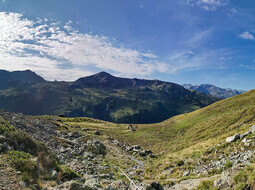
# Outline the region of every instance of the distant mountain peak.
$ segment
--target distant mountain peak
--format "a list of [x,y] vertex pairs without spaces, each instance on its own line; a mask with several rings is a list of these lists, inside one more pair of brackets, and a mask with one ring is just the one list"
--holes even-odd
[[4,89],[12,87],[16,87],[22,84],[33,84],[38,83],[45,82],[45,80],[34,72],[33,72],[30,70],[19,71],[15,71],[11,72],[3,70],[0,70],[0,89]]
[[241,93],[247,92],[243,90],[239,90],[227,88],[221,88],[211,84],[191,85],[193,84],[183,84],[183,87],[190,90],[195,90],[203,93],[206,94],[212,95],[212,96],[224,99],[227,98],[232,97],[236,95],[243,94]]
[[113,78],[114,76],[109,73],[108,73],[104,71],[100,72],[89,77],[94,77],[107,78]]

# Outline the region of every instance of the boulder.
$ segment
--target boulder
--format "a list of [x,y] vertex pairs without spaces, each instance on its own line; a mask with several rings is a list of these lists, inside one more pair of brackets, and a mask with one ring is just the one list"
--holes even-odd
[[84,190],[85,189],[83,185],[75,181],[71,181],[70,184],[70,188],[69,186],[68,190]]
[[189,176],[190,175],[190,171],[185,171],[183,174],[183,176]]
[[78,181],[75,181],[71,180],[73,181],[68,181],[60,185],[57,189],[70,190],[96,190],[96,188],[92,188],[77,182]]
[[135,145],[130,148],[134,151],[139,150],[142,148],[138,145]]
[[255,132],[255,126],[254,124],[251,128],[250,126],[250,131],[253,135]]
[[0,143],[3,143],[7,141],[7,138],[5,136],[1,135],[0,136]]
[[240,135],[240,139],[242,139],[247,136],[252,132],[248,131]]
[[3,153],[10,151],[12,149],[7,142],[4,142],[1,147],[2,152],[5,152]]
[[115,188],[110,185],[109,185],[105,188],[103,189],[106,190],[119,190]]
[[72,133],[68,133],[68,136],[72,138],[78,138],[82,136],[83,135],[78,132],[70,132]]
[[158,183],[156,182],[152,182],[147,188],[146,186],[146,190],[164,190],[162,186]]
[[90,140],[88,141],[87,142],[88,145],[87,150],[88,150],[94,154],[99,155],[104,155],[102,156],[106,155],[106,148],[104,144],[97,140]]
[[148,150],[143,150],[139,152],[139,155],[144,157],[149,155],[152,154],[152,151]]
[[94,134],[97,135],[101,135],[100,131],[98,130],[96,130]]
[[103,187],[101,186],[98,179],[96,178],[91,178],[87,180],[86,180],[84,184],[84,185],[89,187],[92,188],[99,189]]
[[117,180],[119,181],[115,181],[109,185],[112,189],[113,188],[120,190],[120,189],[123,190],[128,190],[129,188],[127,184],[122,180]]
[[236,134],[236,135],[229,137],[226,139],[226,142],[231,143],[229,142],[234,142],[239,139],[240,139],[240,134]]
[[232,168],[226,171],[222,172],[221,177],[221,178],[215,180],[214,182],[214,186],[218,188],[219,189],[233,189],[234,183],[234,179],[233,181],[234,176],[238,173],[239,169],[238,167],[233,167],[235,168]]
[[51,172],[51,176],[54,180],[55,179],[58,177],[58,172],[56,170],[52,170]]
[[131,124],[129,125],[128,125],[127,129],[131,130],[133,133],[135,130]]
[[20,180],[19,185],[24,188],[25,187],[27,187],[27,183],[25,181],[21,181]]

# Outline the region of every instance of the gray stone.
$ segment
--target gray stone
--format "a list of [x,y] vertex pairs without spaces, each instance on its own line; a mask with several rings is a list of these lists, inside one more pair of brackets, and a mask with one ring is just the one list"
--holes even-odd
[[255,126],[254,124],[251,128],[250,126],[250,131],[253,135],[255,132]]
[[189,176],[190,175],[190,171],[185,171],[183,174],[183,176]]
[[83,190],[84,189],[83,185],[75,181],[71,181],[73,182],[70,182],[70,186],[68,190]]
[[93,188],[102,188],[100,184],[98,179],[96,178],[91,178],[87,180],[86,180],[84,184],[86,186]]
[[127,129],[131,130],[133,133],[135,130],[131,124],[127,126],[129,127]]
[[97,135],[101,135],[100,131],[98,130],[96,130],[94,134]]
[[91,152],[97,155],[106,155],[106,148],[104,144],[97,140],[90,140],[86,142],[88,143],[87,144],[92,147],[93,147],[93,152]]
[[157,182],[153,182],[149,185],[151,186],[146,187],[146,190],[164,190],[162,186],[158,183]]
[[58,172],[56,170],[52,170],[51,172],[51,176],[54,180],[55,179],[58,177]]
[[11,150],[11,148],[7,142],[5,142],[3,143],[1,148],[3,152],[7,152]]
[[0,136],[0,143],[3,143],[7,141],[7,138],[5,136],[1,135]]
[[133,151],[137,151],[141,149],[142,148],[138,145],[135,145],[131,147]]
[[106,190],[119,190],[115,188],[110,185],[109,185],[105,188],[103,189]]
[[226,139],[226,142],[234,142],[239,139],[240,139],[240,134],[236,134],[236,135],[229,137]]
[[247,136],[252,132],[248,131],[240,135],[240,139],[242,139]]
[[21,187],[26,187],[27,185],[28,184],[24,181],[20,181],[19,184]]

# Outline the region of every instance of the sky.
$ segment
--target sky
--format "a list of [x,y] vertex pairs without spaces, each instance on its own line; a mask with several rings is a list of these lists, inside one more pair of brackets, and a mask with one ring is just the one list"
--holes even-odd
[[61,80],[70,81],[99,72],[105,71],[117,76],[133,78],[157,79],[182,84],[186,83],[199,84],[213,84],[220,87],[250,90],[255,88],[255,11],[255,0],[249,0],[108,0],[45,0],[41,1],[29,0],[0,0],[0,69],[12,71],[30,69],[48,80]]

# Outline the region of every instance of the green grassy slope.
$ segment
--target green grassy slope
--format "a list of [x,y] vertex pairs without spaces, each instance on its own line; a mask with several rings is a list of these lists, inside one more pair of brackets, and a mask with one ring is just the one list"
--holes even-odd
[[120,123],[156,123],[178,114],[189,112],[195,110],[213,103],[220,99],[198,92],[188,90],[177,84],[153,80],[129,79],[115,77],[106,73],[101,73],[83,78],[75,82],[49,82],[45,81],[36,83],[24,83],[15,82],[16,85],[7,87],[0,89],[0,108],[5,109],[11,112],[19,112],[30,115],[58,115],[63,114],[70,117],[90,117]]
[[202,152],[206,150],[206,148],[224,141],[227,137],[237,133],[240,133],[248,131],[249,127],[255,124],[255,89],[246,93],[224,100],[217,102],[211,105],[193,112],[176,116],[169,119],[161,123],[153,124],[134,125],[136,131],[132,133],[127,128],[127,124],[117,124],[100,121],[96,122],[92,121],[88,118],[64,118],[63,121],[71,125],[78,125],[95,130],[96,129],[100,130],[102,133],[130,144],[135,144],[142,145],[142,147],[152,150],[159,158],[155,160],[154,165],[150,165],[150,171],[148,176],[160,174],[169,164],[171,160],[178,160],[191,157],[196,153]]
[[151,149],[159,154],[165,154],[171,152],[176,152],[183,149],[202,142],[204,143],[209,140],[217,142],[230,135],[247,130],[250,125],[255,124],[255,92],[254,90],[238,96],[217,102],[211,105],[193,112],[176,116],[169,119],[163,122],[155,124],[151,124],[137,125],[136,131],[133,133],[127,130],[127,125],[123,124],[104,123],[103,125],[96,125],[87,121],[85,122],[78,122],[83,120],[81,119],[64,119],[72,124],[77,123],[91,127],[94,129],[99,129],[110,135],[133,144],[139,144]]

